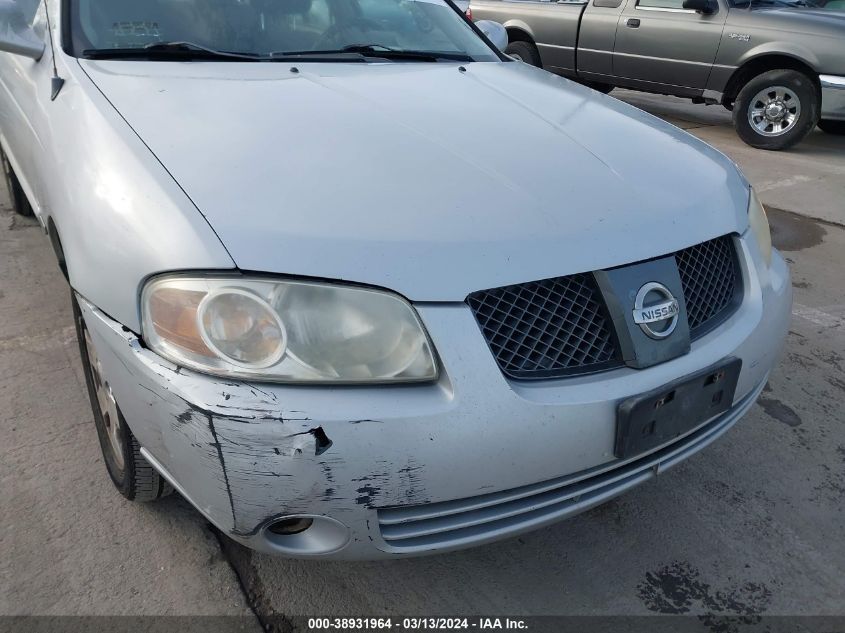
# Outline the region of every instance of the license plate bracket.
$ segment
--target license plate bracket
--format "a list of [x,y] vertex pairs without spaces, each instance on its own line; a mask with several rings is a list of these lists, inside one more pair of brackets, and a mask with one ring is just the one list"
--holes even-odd
[[680,379],[653,391],[626,400],[620,403],[617,410],[617,429],[614,453],[617,458],[628,458],[657,447],[691,430],[703,422],[729,410],[733,401],[742,364],[741,358],[730,358],[700,372]]

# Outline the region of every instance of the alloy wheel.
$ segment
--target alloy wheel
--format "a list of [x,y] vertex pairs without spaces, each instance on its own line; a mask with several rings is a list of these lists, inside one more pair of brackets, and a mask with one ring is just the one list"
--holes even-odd
[[749,103],[748,112],[748,120],[753,129],[760,135],[770,137],[779,136],[788,132],[794,127],[801,114],[801,102],[795,92],[783,86],[772,86],[760,91]]
[[86,327],[84,338],[98,405],[103,421],[103,427],[108,438],[108,444],[114,464],[121,471],[125,468],[124,451],[120,419],[116,402],[110,386],[103,378],[101,363],[91,339],[90,334]]

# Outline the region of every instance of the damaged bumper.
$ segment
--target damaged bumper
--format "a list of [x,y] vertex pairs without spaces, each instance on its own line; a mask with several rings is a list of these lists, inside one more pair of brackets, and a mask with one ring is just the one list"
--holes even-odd
[[[776,253],[769,271],[748,276],[742,305],[721,328],[694,342],[690,353],[646,370],[620,369],[595,375],[530,383],[509,382],[498,368],[468,307],[463,304],[428,304],[416,306],[441,357],[443,370],[438,383],[383,387],[311,387],[259,384],[214,378],[176,367],[144,347],[136,336],[85,301],[79,301],[113,391],[148,460],[210,521],[231,537],[254,549],[288,555],[364,559],[445,551],[492,541],[548,524],[602,502],[651,477],[702,448],[732,426],[753,403],[779,353],[790,317],[791,291],[788,268]],[[719,362],[730,355],[743,359],[733,409],[671,444],[625,461],[613,458],[617,403]],[[267,528],[285,516],[313,518],[313,526],[298,535],[280,536]],[[740,260],[746,272],[756,267],[744,242]]]

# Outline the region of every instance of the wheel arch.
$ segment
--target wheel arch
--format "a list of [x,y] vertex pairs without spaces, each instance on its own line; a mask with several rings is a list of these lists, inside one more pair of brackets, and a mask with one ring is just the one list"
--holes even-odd
[[[18,194],[22,196],[22,202],[28,204],[30,209],[30,213],[24,213],[24,215],[31,215],[35,207],[33,204],[34,196],[27,180],[24,176],[19,164],[9,146],[9,143],[0,131],[0,158],[5,158],[10,172],[10,186],[14,187],[16,184],[19,190]],[[16,193],[13,189],[7,192],[11,198],[13,209],[16,205]],[[0,177],[2,177],[3,167],[0,165]]]
[[519,21],[511,21],[505,24],[508,35],[508,39],[509,45],[517,42],[521,42],[527,45],[533,49],[536,60],[536,66],[542,68],[544,64],[542,53],[537,45],[529,26]]
[[787,53],[762,51],[744,60],[742,64],[733,73],[727,83],[723,92],[722,102],[726,107],[731,106],[744,85],[754,77],[771,70],[782,69],[796,70],[805,74],[813,80],[820,92],[820,86],[817,72],[811,62],[804,57]]
[[521,20],[508,20],[503,23],[508,33],[509,42],[522,41],[530,43],[536,47],[535,37],[529,25]]
[[51,215],[47,220],[47,233],[55,255],[57,260],[58,265],[65,279],[69,282],[69,275],[67,267],[67,264],[58,229]]

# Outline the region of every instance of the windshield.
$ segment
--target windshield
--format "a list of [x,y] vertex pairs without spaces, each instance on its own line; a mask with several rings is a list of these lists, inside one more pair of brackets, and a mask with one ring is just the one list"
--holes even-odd
[[72,0],[70,15],[74,52],[136,49],[177,42],[188,43],[217,51],[262,56],[343,51],[362,47],[372,51],[410,51],[442,54],[453,59],[457,56],[473,61],[492,61],[500,59],[454,8],[442,0]]

